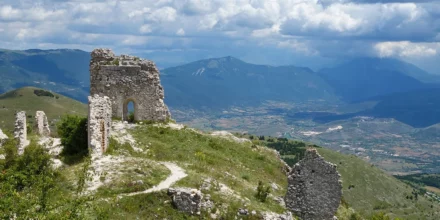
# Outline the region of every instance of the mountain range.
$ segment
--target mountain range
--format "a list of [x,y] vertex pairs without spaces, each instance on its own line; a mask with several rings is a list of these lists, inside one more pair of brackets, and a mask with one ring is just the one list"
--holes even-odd
[[324,100],[333,101],[337,100],[333,93],[332,89],[319,75],[308,68],[304,68],[292,66],[281,66],[277,67],[265,65],[259,65],[246,63],[234,57],[225,57],[223,58],[202,60],[176,67],[166,69],[162,71],[162,82],[167,94],[167,103],[172,106],[197,108],[201,107],[214,108],[224,108],[234,105],[252,105],[259,104],[267,100],[284,101],[306,101],[311,99],[316,100]]
[[[316,121],[326,122],[346,118],[355,115],[366,115],[378,117],[391,117],[415,127],[426,127],[440,122],[435,106],[440,106],[440,99],[436,98],[436,92],[440,91],[440,76],[430,74],[411,64],[395,59],[369,58],[358,58],[344,62],[336,66],[315,72],[306,67],[286,66],[277,66],[250,64],[233,57],[225,57],[201,60],[179,66],[161,70],[161,80],[165,90],[165,102],[173,109],[181,108],[219,110],[234,106],[242,106],[257,105],[269,101],[308,103],[312,102],[347,103],[370,101],[375,101],[379,103],[372,108],[349,114],[333,115],[326,117],[316,117]],[[24,86],[35,86],[53,91],[84,102],[89,92],[89,66],[90,54],[84,51],[63,49],[57,50],[33,50],[20,51],[0,50],[0,93]]]
[[0,50],[0,76],[2,80],[0,82],[0,93],[26,86],[34,86],[51,90],[70,97],[74,98],[83,102],[87,102],[87,96],[89,93],[89,67],[90,53],[84,51],[64,49],[56,50],[42,50],[32,49],[22,51]]

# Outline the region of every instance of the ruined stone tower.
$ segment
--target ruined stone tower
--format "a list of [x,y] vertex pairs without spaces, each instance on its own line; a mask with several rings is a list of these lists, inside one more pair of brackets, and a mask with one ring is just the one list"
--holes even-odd
[[156,66],[152,61],[141,59],[137,57],[125,55],[117,56],[109,49],[95,49],[91,54],[90,70],[91,78],[91,86],[90,90],[91,96],[96,94],[102,97],[106,96],[110,98],[112,109],[112,117],[120,118],[124,120],[128,120],[128,103],[133,101],[134,107],[134,120],[140,120],[163,121],[170,117],[170,113],[167,107],[164,103],[164,90],[160,83],[159,72]]
[[342,196],[342,184],[340,180],[340,176],[335,165],[324,160],[315,149],[308,149],[303,159],[293,166],[288,176],[288,187],[285,199],[286,207],[303,220],[313,220],[317,219],[322,220],[332,220],[339,206]]

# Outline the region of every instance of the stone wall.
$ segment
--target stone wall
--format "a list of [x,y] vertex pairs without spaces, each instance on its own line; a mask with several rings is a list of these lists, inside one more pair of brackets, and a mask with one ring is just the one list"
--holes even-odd
[[8,140],[8,136],[4,134],[2,130],[0,128],[0,147]]
[[38,135],[45,136],[49,136],[50,134],[50,130],[48,121],[47,117],[43,111],[37,111],[35,117],[35,131]]
[[288,187],[286,197],[285,196],[286,207],[300,218],[305,220],[312,219],[321,219],[323,220],[332,219],[338,208],[342,197],[342,184],[340,180],[340,176],[335,165],[324,160],[315,149],[310,149],[306,151],[305,158],[293,166],[288,177]]
[[18,154],[23,154],[24,150],[24,149],[28,144],[29,146],[29,142],[27,139],[27,132],[26,115],[25,111],[19,111],[21,112],[17,112],[15,116],[16,118],[15,124],[14,137],[18,142]]
[[89,147],[92,152],[92,157],[99,157],[105,152],[108,147],[111,128],[111,112],[112,110],[110,98],[105,96],[103,97],[96,94],[93,96],[89,96],[88,99],[89,106],[88,123],[88,139]]
[[97,94],[101,96],[106,96],[110,98],[112,106],[112,116],[126,120],[128,119],[128,111],[127,106],[129,102],[133,102],[134,106],[135,120],[164,121],[171,116],[167,107],[164,103],[164,90],[160,83],[159,72],[156,66],[152,61],[141,59],[137,57],[125,55],[117,56],[109,49],[95,49],[91,54],[92,59],[90,63],[91,85],[90,93],[93,95]]

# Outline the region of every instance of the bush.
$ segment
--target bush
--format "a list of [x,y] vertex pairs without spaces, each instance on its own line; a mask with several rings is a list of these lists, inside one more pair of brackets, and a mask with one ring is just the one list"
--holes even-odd
[[54,96],[51,92],[43,90],[34,90],[34,94],[38,96],[43,96],[54,97]]
[[128,115],[128,122],[132,122],[131,123],[135,122],[135,119],[134,112],[130,112]]
[[88,154],[88,143],[87,122],[87,118],[76,116],[68,115],[63,117],[57,125],[57,129],[59,137],[61,138],[61,142],[64,147],[62,153],[63,156],[76,156],[80,158]]
[[379,212],[381,213],[375,213],[372,217],[371,215],[370,220],[390,220],[392,219],[383,212]]
[[[19,219],[37,219],[38,213],[44,213],[53,188],[59,176],[57,172],[52,169],[51,164],[50,155],[46,152],[44,148],[32,142],[25,149],[23,155],[17,155],[15,146],[13,141],[7,143],[6,148],[6,160],[5,165],[0,173],[0,193],[1,197],[0,202],[0,219],[13,219],[15,215]],[[37,209],[33,208],[40,207]]]
[[119,61],[120,60],[116,59],[111,63],[114,65],[119,66]]
[[28,125],[26,125],[27,133],[28,135],[32,133],[33,129],[32,130],[32,125],[31,127],[28,123]]
[[18,156],[17,147],[17,143],[16,139],[12,138],[10,138],[4,143],[3,148],[5,152],[5,156],[4,165],[3,163],[4,168],[8,168],[13,166],[15,164],[17,156]]
[[257,189],[256,197],[259,201],[264,202],[267,200],[268,194],[269,196],[271,189],[270,191],[270,186],[265,186],[262,181],[259,181]]

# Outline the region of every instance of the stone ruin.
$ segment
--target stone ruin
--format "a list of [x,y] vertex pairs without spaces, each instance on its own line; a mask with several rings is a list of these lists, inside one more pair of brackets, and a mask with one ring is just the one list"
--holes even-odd
[[[18,143],[18,154],[23,154],[24,152],[25,147],[29,145],[30,141],[27,138],[27,125],[26,112],[24,111],[20,111],[15,114],[16,121],[15,119],[14,137]],[[35,121],[35,125],[36,133],[41,136],[46,136],[47,138],[50,134],[50,130],[48,121],[46,116],[44,112],[42,111],[38,111],[36,112]],[[2,134],[4,135],[0,130],[0,139],[2,139]]]
[[286,207],[302,219],[306,220],[313,219],[328,220],[333,219],[334,215],[339,207],[342,195],[342,184],[340,180],[340,176],[335,165],[324,160],[315,149],[310,149],[306,151],[305,158],[293,166],[288,177],[288,186],[287,193],[285,197]]
[[46,137],[50,135],[50,130],[49,125],[46,114],[42,111],[37,111],[35,117],[35,130],[38,135],[42,136],[46,136]]
[[30,143],[28,139],[27,141],[27,132],[26,115],[25,111],[19,111],[21,112],[17,112],[15,116],[16,118],[15,124],[14,137],[18,142],[18,154],[23,154],[25,146],[26,147]]
[[167,107],[164,103],[164,90],[160,83],[159,72],[156,66],[152,61],[141,59],[137,57],[125,55],[117,56],[109,49],[94,49],[91,54],[90,70],[91,78],[90,92],[92,96],[97,94],[102,97],[106,96],[110,98],[112,113],[112,117],[119,118],[128,122],[128,104],[133,101],[134,109],[134,120],[164,121],[171,116]]
[[110,98],[106,96],[102,97],[96,94],[88,97],[89,106],[88,123],[88,132],[89,148],[92,152],[92,157],[101,156],[106,150],[108,148],[112,117],[111,104]]
[[8,136],[6,134],[5,135],[1,129],[0,130],[0,147],[8,140]]

